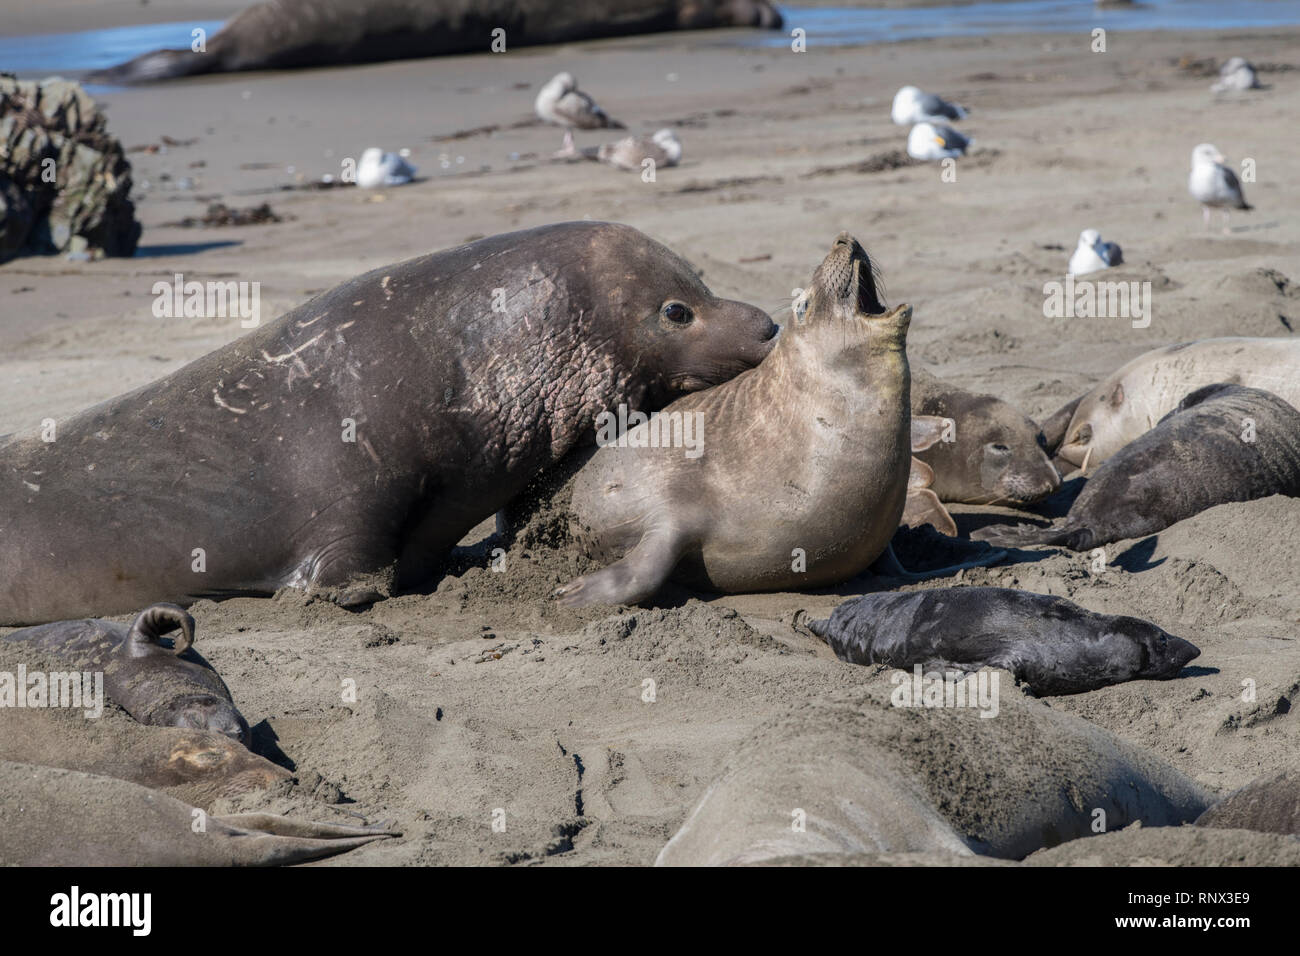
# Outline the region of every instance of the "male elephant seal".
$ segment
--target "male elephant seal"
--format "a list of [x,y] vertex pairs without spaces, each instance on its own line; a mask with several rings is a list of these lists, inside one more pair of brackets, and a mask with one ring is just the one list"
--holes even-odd
[[[172,604],[155,604],[141,612],[130,627],[104,620],[66,621],[19,630],[2,638],[11,643],[24,642],[54,653],[78,671],[102,671],[108,697],[143,724],[211,730],[248,745],[249,725],[234,706],[229,689],[208,662],[192,650],[195,624],[189,613]],[[180,631],[169,648],[159,638],[172,631]]]
[[954,423],[950,435],[916,456],[932,468],[935,476],[931,488],[941,501],[976,504],[998,504],[1021,507],[1053,494],[1060,487],[1060,477],[1045,451],[1040,426],[1009,404],[991,395],[973,393],[949,384],[923,369],[912,368],[911,406],[913,414],[948,418]]
[[714,297],[684,260],[629,226],[576,221],[497,236],[374,271],[343,284],[159,381],[90,409],[61,424],[52,443],[33,437],[0,445],[0,623],[30,623],[128,611],[159,599],[184,604],[202,597],[271,593],[286,585],[332,591],[343,605],[376,599],[386,588],[385,580],[354,586],[385,571],[401,587],[427,580],[447,551],[477,523],[494,513],[593,429],[598,413],[621,405],[652,411],[685,392],[721,382],[762,361],[777,330],[768,315],[755,307]]
[[808,628],[828,643],[841,660],[862,665],[883,664],[898,668],[972,672],[988,666],[1009,670],[1037,696],[1075,694],[1134,679],[1172,679],[1201,652],[1193,644],[1139,618],[1092,613],[1062,598],[1012,589],[970,586],[903,593],[882,592],[857,597],[838,606],[828,620],[811,621]]
[[[816,587],[840,582],[861,573],[886,549],[903,513],[910,465],[909,382],[905,340],[912,309],[904,305],[887,312],[877,297],[870,259],[856,239],[844,232],[835,241],[769,357],[758,368],[721,387],[679,399],[655,419],[602,446],[574,481],[574,535],[591,554],[620,558],[605,569],[577,578],[555,592],[564,605],[635,604],[652,596],[675,570],[688,584],[726,592]],[[672,447],[674,441],[649,440],[651,426],[662,436],[668,423],[683,429],[696,423],[697,448]]]
[[374,841],[399,835],[383,826],[353,826],[299,821],[265,812],[202,817],[194,807],[172,797],[120,779],[0,759],[0,845],[0,866],[270,866],[298,864],[339,854]]
[[1277,495],[1300,497],[1300,411],[1277,396],[1258,389],[1216,383],[1192,392],[1158,425],[1118,451],[1092,475],[1064,518],[1047,528],[994,526],[978,529],[971,537],[1001,546],[1060,545],[1083,552],[1108,543],[1153,534],[1216,505]]
[[1042,847],[1089,835],[1098,822],[1112,830],[1141,819],[1144,826],[1169,826],[1191,821],[1213,802],[1207,791],[1161,760],[1082,719],[1025,698],[1013,687],[1000,687],[995,718],[984,719],[975,707],[894,706],[890,679],[883,673],[865,688],[792,704],[787,712],[759,728],[727,758],[719,774],[656,859],[659,865],[711,865],[756,863],[804,854],[948,853],[1018,859]]
[[1102,463],[1127,444],[1151,429],[1188,394],[1211,383],[1239,384],[1271,392],[1295,407],[1300,408],[1300,339],[1236,337],[1211,339],[1159,348],[1138,356],[1084,395],[1067,404],[1042,425],[1048,448],[1066,463],[1084,470]]
[[489,51],[499,37],[507,48],[676,30],[727,27],[780,28],[783,18],[767,0],[427,0],[265,0],[242,10],[209,39],[203,51],[167,49],[147,53],[94,75],[96,82],[145,82],[206,73],[338,65]]

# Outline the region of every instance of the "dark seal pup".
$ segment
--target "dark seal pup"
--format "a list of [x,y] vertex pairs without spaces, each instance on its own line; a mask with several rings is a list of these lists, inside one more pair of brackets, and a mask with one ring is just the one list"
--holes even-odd
[[947,418],[953,421],[951,440],[941,440],[916,456],[935,472],[931,489],[941,501],[974,504],[997,504],[1023,508],[1052,494],[1060,487],[1060,477],[1045,450],[1046,443],[1038,425],[1008,403],[991,395],[974,393],[947,383],[925,370],[912,369],[911,405],[913,414]]
[[1064,599],[1014,589],[971,587],[901,593],[881,592],[857,597],[837,607],[828,620],[810,622],[809,628],[827,642],[841,660],[858,664],[882,664],[907,670],[918,664],[926,669],[972,671],[988,666],[1009,670],[1038,696],[1073,694],[1135,679],[1172,679],[1201,652],[1193,644],[1141,619],[1092,613]]
[[1094,471],[1065,518],[1046,528],[995,526],[978,529],[971,537],[1001,546],[1060,545],[1082,552],[1108,543],[1153,534],[1216,505],[1277,495],[1300,497],[1300,411],[1271,393],[1238,385],[1214,384],[1193,391],[1153,429],[1123,447]]
[[[228,688],[209,663],[192,650],[195,624],[189,613],[172,604],[155,604],[143,610],[129,627],[106,620],[65,621],[24,629],[3,636],[11,644],[26,643],[52,653],[79,671],[103,671],[106,695],[142,724],[216,731],[248,745],[250,727],[234,705]],[[169,648],[159,638],[173,630],[179,633]]]
[[156,600],[187,604],[198,598],[271,593],[286,585],[331,592],[345,605],[377,599],[395,576],[398,586],[424,582],[467,531],[502,507],[593,430],[598,413],[623,405],[648,412],[686,392],[714,385],[760,363],[777,331],[766,312],[712,295],[686,261],[629,226],[577,221],[502,235],[379,269],[349,281],[169,376],[62,421],[51,444],[32,436],[0,446],[0,623],[21,624],[130,611]]
[[912,458],[905,341],[912,310],[906,305],[887,311],[877,297],[870,259],[856,239],[842,232],[819,267],[771,355],[758,368],[723,386],[676,401],[657,420],[681,426],[699,422],[697,455],[673,442],[643,441],[653,424],[661,437],[665,427],[651,420],[602,445],[576,478],[572,504],[574,537],[590,555],[618,559],[602,570],[575,579],[555,592],[563,605],[634,604],[653,596],[674,571],[690,585],[728,593],[818,587],[846,580],[866,570],[888,546],[903,513]]
[[145,82],[206,73],[339,65],[490,51],[498,37],[507,48],[676,30],[727,27],[781,28],[783,18],[767,0],[424,0],[265,0],[242,10],[207,41],[205,51],[168,49],[153,51],[93,75],[95,82]]

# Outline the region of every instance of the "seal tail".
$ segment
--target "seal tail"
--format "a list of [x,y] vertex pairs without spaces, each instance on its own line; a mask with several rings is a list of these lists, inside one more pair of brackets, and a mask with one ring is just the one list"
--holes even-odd
[[218,68],[217,58],[208,53],[196,53],[186,49],[160,49],[143,54],[125,62],[89,74],[87,78],[90,82],[104,84],[139,84],[212,72]]
[[193,645],[194,639],[195,622],[191,615],[182,608],[174,604],[160,603],[146,608],[137,616],[130,629],[128,640],[132,643],[157,644],[161,636],[179,629],[181,634],[174,642],[173,651],[178,655],[182,654]]

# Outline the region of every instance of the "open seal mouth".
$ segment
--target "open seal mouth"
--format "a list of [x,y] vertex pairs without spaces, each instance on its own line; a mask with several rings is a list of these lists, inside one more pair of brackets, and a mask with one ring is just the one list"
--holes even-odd
[[872,316],[884,314],[887,310],[877,290],[879,281],[874,265],[862,245],[850,233],[842,232],[837,236],[827,257],[819,269],[819,285],[838,300],[852,302],[858,314]]

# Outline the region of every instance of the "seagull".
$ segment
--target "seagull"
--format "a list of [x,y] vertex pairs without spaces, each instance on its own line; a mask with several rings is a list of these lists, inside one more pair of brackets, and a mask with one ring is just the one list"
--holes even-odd
[[1213,92],[1243,91],[1260,88],[1255,69],[1248,61],[1241,57],[1233,57],[1224,63],[1220,70],[1220,78],[1211,88]]
[[909,156],[921,160],[934,160],[946,158],[954,158],[964,155],[973,140],[945,125],[922,122],[914,126],[908,137],[907,150]]
[[934,94],[928,94],[913,86],[905,86],[898,91],[893,101],[891,116],[894,123],[898,125],[910,125],[923,122],[942,120],[956,121],[965,118],[969,111],[960,105],[949,103]]
[[558,74],[542,87],[535,101],[536,114],[544,121],[565,127],[566,131],[563,147],[556,156],[572,156],[576,154],[572,130],[606,128],[625,129],[625,125],[609,117],[594,101],[590,96],[578,89],[576,79],[567,71]]
[[1121,250],[1117,243],[1103,242],[1099,232],[1094,229],[1086,229],[1080,235],[1077,247],[1070,259],[1067,272],[1076,276],[1094,272],[1121,264],[1123,262]]
[[682,144],[673,129],[665,128],[657,131],[650,137],[627,137],[616,142],[600,145],[596,158],[600,161],[625,170],[640,170],[645,159],[652,159],[656,167],[670,167],[679,164],[682,154]]
[[1231,209],[1249,210],[1253,208],[1246,202],[1237,176],[1225,164],[1224,156],[1211,144],[1203,143],[1196,146],[1192,153],[1191,170],[1188,182],[1188,189],[1191,195],[1202,204],[1204,221],[1207,228],[1210,222],[1210,208],[1223,209],[1225,229]]
[[371,147],[364,151],[357,166],[356,181],[359,188],[375,188],[383,186],[396,186],[411,182],[417,169],[396,153],[386,152],[377,147]]

